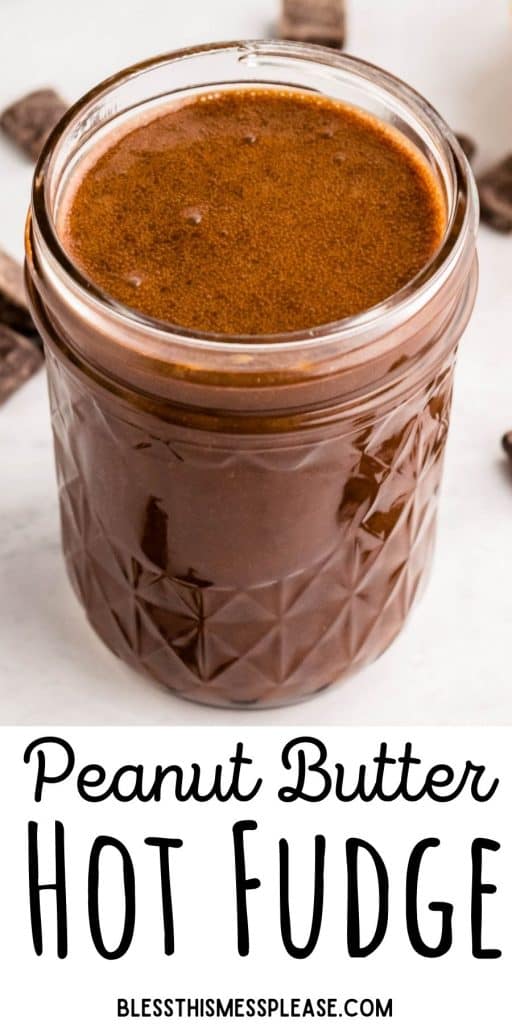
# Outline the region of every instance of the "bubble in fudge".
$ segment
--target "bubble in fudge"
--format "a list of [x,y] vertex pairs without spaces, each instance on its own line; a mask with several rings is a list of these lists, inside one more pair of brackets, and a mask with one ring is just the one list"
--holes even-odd
[[197,226],[202,222],[203,218],[203,212],[200,208],[196,207],[188,207],[183,212],[183,216],[186,221],[191,224]]

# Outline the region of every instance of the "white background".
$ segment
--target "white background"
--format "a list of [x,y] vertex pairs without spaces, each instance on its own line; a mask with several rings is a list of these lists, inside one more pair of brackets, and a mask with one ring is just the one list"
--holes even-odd
[[[76,777],[45,790],[42,804],[33,803],[34,765],[22,764],[25,746],[42,734],[34,729],[3,730],[0,769],[4,784],[2,811],[5,823],[0,851],[0,961],[2,965],[1,1014],[8,1024],[70,1024],[115,1024],[115,997],[210,996],[324,996],[393,998],[393,1024],[503,1024],[511,1018],[510,971],[512,909],[509,730],[385,730],[390,756],[400,756],[408,739],[426,768],[444,760],[460,770],[467,759],[486,766],[489,779],[501,778],[500,788],[489,803],[475,805],[467,793],[449,804],[355,803],[281,804],[276,797],[277,788],[293,781],[280,765],[281,746],[294,735],[292,730],[71,730],[58,730],[75,748],[78,769],[94,760],[111,771],[125,763],[190,765],[196,758],[206,772],[230,757],[239,738],[256,764],[248,776],[263,775],[264,787],[251,804],[176,804],[172,797],[159,804],[84,804],[76,795]],[[125,958],[108,964],[94,950],[88,928],[86,893],[89,854],[94,839],[103,832],[126,843],[135,865],[137,913],[134,943]],[[367,960],[348,960],[346,942],[345,841],[354,835],[374,844],[386,863],[390,880],[389,931],[380,949]],[[26,834],[29,818],[40,825],[40,882],[49,883],[54,877],[52,841],[55,818],[65,824],[69,920],[69,957],[60,963],[55,956],[55,895],[43,894],[44,956],[37,960],[32,949],[28,908]],[[278,908],[278,839],[284,836],[290,843],[293,939],[305,943],[311,923],[313,844],[317,832],[327,836],[324,921],[316,950],[307,961],[293,961],[285,952],[280,939]],[[427,961],[411,951],[404,918],[406,864],[414,844],[429,836],[441,838],[441,847],[426,854],[420,879],[419,915],[425,941],[435,945],[440,935],[439,915],[428,910],[431,900],[453,903],[453,949],[441,959]],[[237,955],[232,836],[234,821],[254,817],[260,828],[246,840],[247,873],[261,878],[262,888],[248,894],[251,953],[245,960]],[[470,956],[470,844],[478,835],[502,842],[500,852],[483,854],[483,881],[497,885],[497,894],[483,897],[483,944],[503,949],[501,960],[477,961]],[[327,744],[329,767],[341,760],[353,782],[360,764],[371,762],[383,737],[381,730],[321,729],[314,732]],[[172,958],[164,958],[157,851],[144,846],[145,836],[182,837],[184,848],[171,853],[176,952]],[[100,876],[106,943],[113,947],[118,943],[123,921],[118,857],[104,854]],[[369,939],[375,919],[373,877],[362,872],[362,936]],[[51,758],[49,772],[61,771],[64,761]]]
[[[499,449],[500,434],[512,427],[512,237],[501,237],[483,228],[480,237],[481,285],[475,314],[461,346],[452,429],[447,460],[435,570],[427,594],[401,638],[383,658],[344,685],[303,706],[253,715],[251,724],[345,723],[494,724],[512,721],[511,635],[512,617],[512,476]],[[248,722],[241,713],[217,713],[178,702],[158,687],[136,677],[103,648],[87,626],[66,581],[59,551],[57,505],[44,377],[42,373],[0,411],[0,719],[4,724],[41,722],[218,724]],[[33,87],[54,83],[71,101],[100,79],[130,62],[193,42],[269,34],[279,6],[277,0],[110,0],[89,0],[78,4],[63,0],[0,0],[0,106]],[[456,130],[471,132],[480,142],[480,167],[512,147],[512,19],[508,0],[349,0],[349,50],[404,77],[437,106]],[[32,169],[7,143],[0,141],[0,242],[21,257],[23,225]]]

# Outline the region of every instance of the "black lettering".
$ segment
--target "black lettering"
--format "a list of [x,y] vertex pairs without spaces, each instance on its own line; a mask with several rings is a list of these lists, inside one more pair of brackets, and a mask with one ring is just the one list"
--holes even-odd
[[88,794],[88,789],[100,786],[105,782],[106,776],[105,768],[98,764],[91,764],[80,770],[77,777],[77,792],[82,799],[87,802],[100,802],[104,800],[107,794],[103,793],[96,795]]
[[[75,762],[75,756],[72,747],[68,742],[57,737],[47,736],[38,739],[29,744],[24,753],[24,762],[28,764],[33,753],[37,750],[37,760],[38,766],[34,796],[35,802],[40,802],[42,797],[43,788],[45,783],[53,784],[61,782],[70,776],[73,770]],[[46,775],[46,756],[44,750],[39,748],[46,744],[58,747],[65,752],[66,760],[64,768],[58,775]]]
[[40,893],[46,890],[54,890],[56,894],[57,928],[57,954],[60,959],[66,958],[68,951],[67,914],[65,859],[65,843],[64,826],[60,821],[55,821],[55,883],[41,884],[39,878],[38,829],[38,824],[31,820],[28,825],[28,859],[29,893],[31,924],[33,943],[36,954],[41,957],[43,950],[42,925]]
[[239,956],[248,956],[250,948],[247,903],[247,892],[259,888],[262,882],[257,878],[248,878],[246,872],[244,837],[245,831],[252,831],[257,829],[257,822],[252,820],[245,820],[234,823],[233,830],[235,865],[237,915],[238,950]]
[[472,954],[477,959],[499,959],[502,954],[500,950],[491,948],[483,949],[482,944],[482,896],[486,894],[490,895],[496,893],[497,889],[495,885],[482,882],[482,851],[498,852],[500,848],[500,843],[489,839],[479,838],[473,841],[471,850],[472,856],[471,922],[472,936]]
[[[113,837],[105,836],[99,836],[94,843],[90,854],[88,886],[89,920],[92,940],[98,953],[106,960],[116,960],[124,956],[131,944],[134,932],[136,908],[135,901],[135,877],[133,864],[127,849],[122,843]],[[122,859],[124,892],[125,896],[125,911],[122,935],[118,945],[114,950],[108,950],[103,941],[99,915],[99,862],[102,851],[109,847],[118,851]]]
[[291,934],[290,898],[289,885],[289,845],[285,839],[281,839],[279,845],[280,867],[280,890],[281,932],[283,943],[288,954],[296,959],[304,959],[310,956],[317,944],[322,923],[324,899],[324,875],[326,840],[324,835],[316,835],[315,842],[314,888],[312,920],[309,937],[304,947],[294,945]]
[[[347,878],[347,945],[349,956],[353,958],[363,958],[372,954],[381,945],[387,930],[389,911],[389,881],[386,869],[383,861],[376,849],[370,844],[361,839],[351,838],[346,844]],[[365,947],[361,945],[358,869],[359,850],[365,850],[371,857],[376,870],[379,895],[378,915],[373,937]]]
[[439,902],[431,902],[428,906],[431,911],[441,913],[442,917],[441,937],[437,946],[432,947],[427,945],[423,940],[420,932],[418,918],[418,895],[419,873],[423,857],[427,849],[440,847],[440,840],[432,837],[419,842],[414,848],[409,859],[406,881],[406,912],[407,930],[412,947],[418,954],[426,958],[437,958],[443,956],[450,950],[452,943],[452,927],[453,905]]
[[[296,785],[292,787],[284,786],[278,792],[279,799],[284,802],[292,802],[299,798],[309,802],[318,802],[324,799],[330,792],[332,783],[328,772],[322,767],[325,763],[327,758],[327,750],[324,744],[316,738],[310,737],[299,737],[288,742],[282,750],[282,763],[287,770],[292,768],[290,754],[296,750],[297,756],[297,777]],[[317,794],[310,794],[305,791],[305,784],[309,773],[319,776],[323,784],[322,788]],[[301,747],[311,745],[318,758],[308,765],[305,752]]]
[[158,848],[159,852],[163,917],[164,931],[164,949],[165,955],[169,956],[173,954],[175,950],[173,909],[171,887],[169,856],[169,849],[180,849],[183,845],[183,841],[179,839],[171,839],[156,837],[148,837],[145,841],[146,845]]
[[490,787],[486,792],[481,793],[479,789],[479,784],[484,775],[486,770],[485,766],[474,766],[471,761],[467,762],[469,768],[475,773],[471,787],[471,794],[474,800],[478,802],[488,802],[495,794],[499,785],[499,779],[495,778]]

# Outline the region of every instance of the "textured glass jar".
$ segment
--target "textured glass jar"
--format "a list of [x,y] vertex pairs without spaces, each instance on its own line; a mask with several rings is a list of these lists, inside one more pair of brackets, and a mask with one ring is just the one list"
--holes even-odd
[[[131,68],[100,85],[72,108],[50,138],[36,170],[32,207],[27,226],[27,275],[33,313],[46,347],[65,556],[71,580],[94,628],[117,655],[187,698],[228,706],[272,706],[303,699],[378,656],[401,630],[428,566],[434,539],[436,509],[449,417],[456,346],[472,309],[476,283],[475,242],[478,203],[470,169],[452,133],[422,97],[375,67],[318,47],[256,42],[218,45],[180,52]],[[60,200],[78,161],[119,125],[180,96],[245,84],[313,89],[367,110],[400,129],[427,158],[446,196],[448,224],[441,250],[415,279],[389,300],[356,317],[309,331],[270,338],[232,338],[194,333],[157,322],[117,304],[83,277],[60,246],[55,227]]]

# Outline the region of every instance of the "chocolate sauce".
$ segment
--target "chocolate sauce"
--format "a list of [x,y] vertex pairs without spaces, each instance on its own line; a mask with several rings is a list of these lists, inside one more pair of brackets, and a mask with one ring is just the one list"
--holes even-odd
[[106,293],[152,317],[198,331],[231,334],[271,334],[306,329],[358,313],[384,300],[413,278],[438,248],[446,222],[441,192],[426,162],[401,136],[368,115],[328,99],[303,92],[247,89],[214,93],[189,102],[132,129],[98,156],[69,194],[60,223],[64,241],[76,264]]

